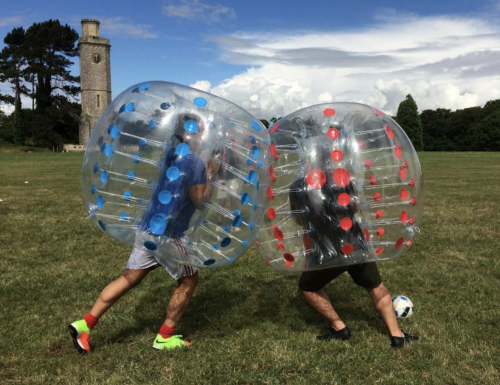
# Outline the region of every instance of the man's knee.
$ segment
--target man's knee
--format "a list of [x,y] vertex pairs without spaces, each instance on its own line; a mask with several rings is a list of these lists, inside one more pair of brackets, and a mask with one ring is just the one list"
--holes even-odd
[[149,270],[127,269],[127,271],[126,269],[122,275],[122,276],[128,283],[130,288],[133,288],[140,284],[141,282],[149,272]]

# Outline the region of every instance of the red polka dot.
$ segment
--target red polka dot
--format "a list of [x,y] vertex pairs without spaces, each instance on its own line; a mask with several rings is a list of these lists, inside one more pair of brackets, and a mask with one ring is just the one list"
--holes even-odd
[[273,160],[276,161],[278,160],[280,156],[278,152],[277,151],[274,155]]
[[334,150],[333,152],[332,150],[331,156],[332,160],[336,162],[340,162],[341,161],[343,157],[343,153],[339,150]]
[[271,129],[270,132],[271,134],[277,131],[279,126],[279,124],[275,124]]
[[394,134],[390,126],[388,125],[386,125],[386,132],[388,136],[390,139],[394,139]]
[[343,193],[338,196],[338,203],[339,205],[344,207],[348,206],[351,200],[351,199],[350,195],[346,193]]
[[395,248],[398,249],[402,246],[404,242],[404,238],[402,237],[398,239],[395,244]]
[[335,110],[331,108],[328,108],[323,111],[323,112],[325,116],[332,116],[334,115],[336,111]]
[[350,229],[351,229],[353,224],[351,219],[346,217],[341,219],[340,224],[341,230],[342,228],[345,232],[346,231]]
[[277,145],[274,144],[270,145],[270,154],[273,155],[275,154],[276,150],[276,146]]
[[289,268],[293,268],[294,266],[293,262],[285,260],[284,264]]
[[366,241],[368,242],[370,240],[370,236],[369,231],[367,227],[366,226],[363,230],[364,236]]
[[380,111],[377,109],[375,109],[376,114],[380,116],[380,117],[384,117],[384,113]]
[[402,153],[400,147],[396,146],[394,150],[395,150],[395,154],[398,159],[400,159],[402,157]]
[[267,193],[267,197],[269,200],[273,200],[275,196],[273,190],[271,186],[268,186]]
[[376,201],[380,201],[381,197],[381,194],[379,192],[375,192],[373,196],[374,200]]
[[339,133],[338,129],[334,128],[330,128],[327,133],[328,137],[333,140],[337,139],[339,137]]
[[270,178],[272,183],[274,183],[277,179],[277,177],[275,173],[271,174]]
[[350,182],[350,178],[351,178],[349,173],[346,169],[342,168],[338,168],[333,171],[332,175],[335,182],[339,187],[344,187],[348,186]]
[[383,218],[383,211],[379,209],[379,211],[378,209],[375,213],[376,218],[379,219]]
[[354,246],[351,244],[345,244],[341,249],[342,253],[347,255],[352,253],[354,250]]
[[358,145],[359,149],[366,149],[366,143],[363,141],[358,141]]
[[307,184],[312,188],[315,189],[319,189],[324,185],[326,181],[326,177],[324,173],[321,169],[314,169],[307,175],[306,180]]
[[409,168],[409,164],[407,160],[404,160],[403,165],[402,163],[402,167],[407,168],[405,169]]
[[369,160],[365,160],[364,163],[365,168],[370,169],[372,166],[372,161],[368,159]]
[[369,182],[370,180],[370,185],[376,185],[377,181],[375,176],[373,174],[371,177],[370,175]]
[[304,247],[308,250],[313,249],[314,245],[314,244],[312,240],[308,234],[303,234],[303,241]]
[[283,242],[277,242],[277,246],[279,249],[279,250],[283,251],[285,250],[285,246]]
[[269,175],[273,174],[275,170],[273,166],[271,164],[268,169],[268,171]]
[[411,178],[408,184],[413,187],[415,186],[415,182],[414,178]]
[[417,201],[416,197],[413,197],[410,201],[410,203],[414,206],[415,206]]
[[400,167],[399,174],[401,178],[401,179],[405,179],[407,177],[407,173],[406,169],[405,169],[402,167]]
[[382,237],[383,236],[385,232],[384,228],[380,227],[378,228],[376,233],[378,237]]
[[379,247],[375,250],[375,254],[378,256],[382,254],[384,250],[384,248],[383,247]]
[[267,213],[267,217],[268,215],[269,219],[274,220],[276,217],[276,212],[274,208],[268,208]]
[[408,222],[412,225],[416,224],[415,223],[415,218],[413,217],[409,219]]
[[286,261],[291,262],[295,261],[295,257],[291,254],[289,253],[285,253],[283,256]]
[[277,240],[282,241],[284,237],[283,233],[277,226],[273,226],[273,233],[276,239],[279,239]]
[[408,216],[407,212],[403,211],[400,216],[400,220],[402,223],[406,223],[408,220]]
[[408,198],[408,191],[404,188],[403,188],[400,193],[400,196],[402,201],[406,201]]

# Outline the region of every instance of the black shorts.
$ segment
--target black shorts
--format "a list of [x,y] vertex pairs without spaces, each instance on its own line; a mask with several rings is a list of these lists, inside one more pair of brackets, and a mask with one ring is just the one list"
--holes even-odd
[[355,283],[357,285],[367,289],[372,289],[378,287],[382,282],[377,265],[375,262],[360,264],[355,265],[312,271],[303,272],[300,277],[299,284],[300,291],[317,291],[322,289],[327,284],[343,273],[347,271]]

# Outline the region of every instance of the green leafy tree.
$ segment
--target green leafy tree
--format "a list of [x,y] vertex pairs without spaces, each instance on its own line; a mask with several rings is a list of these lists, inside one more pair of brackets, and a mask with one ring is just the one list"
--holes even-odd
[[418,112],[418,107],[411,94],[408,94],[405,100],[401,102],[398,108],[396,119],[398,123],[405,131],[412,142],[414,147],[418,151],[422,151],[424,147],[423,138],[422,128],[422,124]]
[[481,150],[476,144],[476,140],[475,133],[471,131],[473,126],[481,121],[483,117],[483,109],[480,107],[472,107],[455,111],[450,115],[449,124],[449,136],[451,140],[455,145],[455,150],[460,151],[466,151]]
[[449,121],[452,113],[451,110],[440,108],[436,110],[425,110],[421,113],[420,117],[422,125],[423,139],[426,151],[455,151],[457,147],[450,137],[449,129],[450,131]]

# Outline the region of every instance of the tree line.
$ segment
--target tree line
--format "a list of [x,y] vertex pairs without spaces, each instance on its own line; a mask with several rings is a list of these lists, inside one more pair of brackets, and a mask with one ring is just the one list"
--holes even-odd
[[[70,60],[78,55],[78,33],[68,25],[63,25],[57,20],[50,20],[39,23],[35,23],[26,30],[22,27],[16,27],[5,36],[4,41],[5,46],[0,53],[0,81],[11,85],[13,95],[0,93],[0,103],[14,105],[14,112],[8,117],[0,110],[0,145],[5,144],[45,147],[49,147],[63,143],[78,143],[78,131],[81,108],[78,98],[80,92],[79,77],[71,75],[70,68],[74,63]],[[31,99],[31,108],[22,108],[21,99],[23,95]]]
[[[78,98],[80,92],[79,77],[71,75],[69,68],[74,64],[70,59],[78,56],[78,33],[68,25],[63,25],[57,20],[49,20],[39,23],[35,23],[26,30],[22,27],[16,27],[5,36],[4,41],[5,46],[0,53],[0,82],[11,85],[13,95],[0,93],[0,102],[14,106],[14,112],[8,116],[0,110],[0,146],[8,144],[29,146],[48,147],[65,143],[78,143],[81,108]],[[417,151],[500,151],[500,99],[487,102],[484,107],[474,107],[453,111],[441,108],[419,112],[416,102],[411,95],[407,95],[406,99],[400,103],[395,119],[403,128],[408,135]],[[22,108],[21,96],[31,98],[31,108]],[[267,128],[281,118],[273,118],[269,120],[261,120]]]

